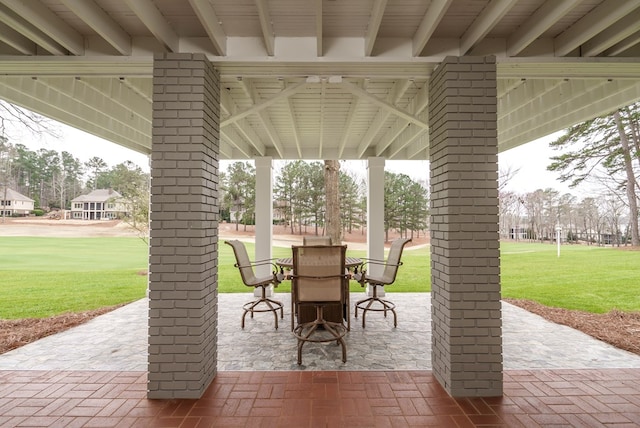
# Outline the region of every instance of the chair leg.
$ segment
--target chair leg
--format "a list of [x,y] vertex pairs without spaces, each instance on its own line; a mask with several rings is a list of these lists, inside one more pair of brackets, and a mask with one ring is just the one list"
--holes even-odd
[[[347,330],[343,323],[337,323],[324,320],[323,305],[316,305],[316,319],[310,322],[298,324],[294,329],[293,332],[297,339],[297,361],[300,366],[302,363],[302,348],[305,342],[316,342],[316,343],[336,341],[342,348],[342,361],[346,363],[347,358],[346,353],[346,342],[343,340]],[[313,338],[312,335],[321,327],[331,335],[331,337]]]
[[341,345],[342,349],[342,360],[345,364],[347,360],[346,351],[346,344],[344,340],[344,334],[340,335],[340,333],[335,330],[335,328],[328,323],[325,323],[324,326],[325,329],[330,332],[333,336],[337,337],[336,344]]
[[[394,318],[394,328],[397,327],[397,315],[395,309],[395,304],[391,301],[379,298],[377,294],[377,286],[373,285],[373,294],[371,297],[358,301],[355,305],[354,315],[357,319],[358,308],[362,310],[362,327],[365,328],[366,316],[367,311],[383,312],[385,319],[388,311],[392,313]],[[376,304],[382,307],[372,307],[375,303]]]
[[[241,327],[243,330],[245,326],[245,320],[247,313],[250,313],[252,318],[256,312],[271,312],[274,314],[275,324],[275,328],[278,329],[278,309],[281,313],[281,318],[284,317],[282,302],[271,299],[266,297],[266,286],[261,286],[261,296],[259,299],[246,303],[243,307],[244,311],[242,316]],[[259,308],[260,304],[266,306],[265,308]]]
[[292,290],[291,295],[291,331],[293,331],[295,326],[296,308],[295,301],[294,290]]

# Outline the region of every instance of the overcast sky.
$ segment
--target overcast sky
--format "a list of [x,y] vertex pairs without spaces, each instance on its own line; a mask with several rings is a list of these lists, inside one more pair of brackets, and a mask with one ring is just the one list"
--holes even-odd
[[[147,156],[101,139],[76,129],[60,124],[59,126],[63,137],[57,140],[50,137],[39,139],[23,133],[16,138],[14,134],[9,134],[13,143],[19,142],[33,150],[44,148],[60,152],[66,150],[83,162],[95,156],[102,158],[110,167],[128,160],[139,166],[145,171],[149,171],[149,162]],[[509,168],[513,170],[519,169],[518,173],[510,180],[507,189],[522,193],[531,192],[538,189],[553,188],[562,192],[570,192],[577,194],[577,190],[569,190],[567,186],[557,180],[558,174],[545,171],[550,162],[549,157],[556,154],[547,144],[561,134],[556,134],[529,143],[507,151],[499,155],[499,165],[502,170]],[[405,173],[415,180],[420,181],[428,181],[429,173],[429,161],[385,161],[385,170],[397,173]],[[349,167],[366,177],[366,161],[351,161]],[[224,168],[229,162],[222,161],[220,166]]]

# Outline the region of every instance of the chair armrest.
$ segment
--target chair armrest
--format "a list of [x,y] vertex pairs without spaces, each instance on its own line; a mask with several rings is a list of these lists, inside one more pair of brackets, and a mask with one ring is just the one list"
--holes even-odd
[[386,262],[388,261],[385,260],[373,259],[362,258],[363,261],[362,266],[363,266],[371,264],[377,265],[392,266],[400,266],[404,263],[401,260],[398,264]]
[[360,271],[359,273],[357,267],[354,272],[353,278],[363,286],[368,282],[366,266],[370,265],[389,266],[394,266],[398,267],[404,264],[402,261],[395,263],[389,263],[385,260],[362,258],[363,262],[360,267]]
[[241,265],[237,263],[234,264],[234,267],[239,268],[251,267],[252,268],[258,266],[270,265],[274,280],[274,286],[276,286],[283,281],[285,277],[283,269],[274,262],[277,259],[268,259],[255,261],[251,261],[245,265]]

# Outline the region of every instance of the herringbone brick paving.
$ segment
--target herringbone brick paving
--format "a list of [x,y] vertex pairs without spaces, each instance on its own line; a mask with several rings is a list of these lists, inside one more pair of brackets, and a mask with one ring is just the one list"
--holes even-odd
[[200,400],[146,400],[146,372],[46,371],[0,371],[0,427],[335,427],[545,427],[556,426],[579,427],[640,427],[640,369],[588,369],[584,370],[514,370],[505,372],[504,397],[486,398],[451,398],[428,371],[256,371],[220,372]]

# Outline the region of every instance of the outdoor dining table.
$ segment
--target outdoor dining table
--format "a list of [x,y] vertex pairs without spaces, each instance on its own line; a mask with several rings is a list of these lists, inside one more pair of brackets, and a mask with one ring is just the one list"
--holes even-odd
[[[358,267],[363,264],[363,260],[361,258],[351,257],[345,257],[345,267],[348,269],[352,269]],[[275,263],[279,266],[284,269],[293,269],[293,257],[286,257],[284,258],[278,258]]]

